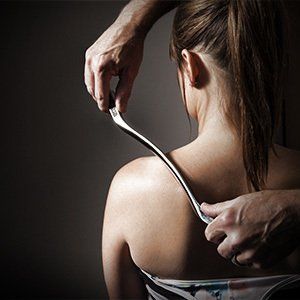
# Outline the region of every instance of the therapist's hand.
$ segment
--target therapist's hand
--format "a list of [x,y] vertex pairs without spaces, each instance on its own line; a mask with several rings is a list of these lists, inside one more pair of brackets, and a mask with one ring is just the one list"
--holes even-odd
[[217,252],[226,259],[230,259],[235,255],[238,263],[255,268],[267,268],[272,266],[287,256],[300,245],[300,232],[299,228],[300,218],[300,199],[299,190],[267,190],[244,195],[232,200],[211,205],[204,203],[200,206],[204,213],[214,218],[213,222],[208,225],[205,231],[205,235],[208,241],[218,244]]
[[108,112],[110,84],[111,76],[119,76],[119,80],[116,89],[116,107],[121,112],[126,112],[127,104],[133,85],[134,80],[137,75],[143,56],[143,50],[145,34],[137,30],[137,27],[133,23],[123,24],[115,22],[86,50],[85,56],[84,79],[88,91],[97,103],[100,111]]
[[160,17],[174,8],[178,5],[180,1],[140,0],[132,0],[126,4],[113,24],[86,50],[85,56],[84,79],[88,91],[97,103],[101,111],[108,112],[109,101],[110,81],[112,76],[119,76],[119,81],[116,88],[116,107],[121,112],[126,112],[128,100],[131,94],[134,80],[138,73],[143,56],[144,41],[147,34],[153,25]]

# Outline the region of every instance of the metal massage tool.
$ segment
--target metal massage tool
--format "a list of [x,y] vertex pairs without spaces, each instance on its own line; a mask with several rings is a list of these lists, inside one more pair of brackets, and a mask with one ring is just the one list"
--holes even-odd
[[163,161],[175,178],[181,185],[187,194],[189,198],[190,203],[194,211],[201,219],[203,221],[208,224],[214,219],[204,214],[200,209],[200,205],[197,201],[188,185],[183,177],[175,166],[166,156],[160,149],[145,137],[139,133],[127,124],[123,118],[121,113],[120,113],[115,106],[115,96],[114,92],[110,89],[109,102],[109,111],[111,115],[113,120],[117,125],[121,129],[126,133],[133,137],[145,146]]

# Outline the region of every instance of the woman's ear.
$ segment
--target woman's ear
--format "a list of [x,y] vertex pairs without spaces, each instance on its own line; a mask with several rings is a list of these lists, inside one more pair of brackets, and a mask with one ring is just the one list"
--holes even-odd
[[201,65],[200,58],[196,53],[188,51],[187,49],[183,49],[181,53],[183,60],[183,64],[185,71],[186,74],[189,80],[191,86],[194,86],[200,83],[199,80],[200,76],[199,76],[201,71],[200,68]]

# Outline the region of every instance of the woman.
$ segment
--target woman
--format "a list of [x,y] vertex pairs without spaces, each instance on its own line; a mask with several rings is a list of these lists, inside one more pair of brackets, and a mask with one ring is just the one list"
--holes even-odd
[[[300,185],[300,154],[295,151],[273,144],[273,135],[280,114],[281,100],[282,66],[285,60],[282,49],[283,37],[281,26],[281,4],[277,1],[214,1],[197,0],[181,2],[178,7],[174,20],[170,46],[170,55],[178,67],[178,79],[187,112],[198,122],[198,136],[194,141],[168,153],[188,181],[197,198],[202,202],[214,203],[256,190],[267,189],[297,189]],[[110,298],[147,298],[147,292],[157,299],[168,299],[181,292],[182,298],[207,296],[242,297],[257,299],[271,286],[287,278],[272,276],[299,273],[298,251],[295,251],[280,263],[268,269],[237,267],[217,254],[213,246],[207,242],[204,235],[205,225],[195,215],[184,192],[160,160],[152,156],[137,159],[122,167],[115,176],[111,184],[105,211],[102,246],[104,273]],[[275,216],[269,215],[275,223],[281,221],[289,210],[288,204],[282,203]],[[251,282],[246,279],[227,285],[228,278],[255,277]],[[224,240],[223,232],[213,239],[219,243]],[[179,280],[192,280],[184,288]],[[171,286],[159,279],[171,279]],[[229,223],[231,216],[225,216]],[[243,290],[241,285],[250,287]]]

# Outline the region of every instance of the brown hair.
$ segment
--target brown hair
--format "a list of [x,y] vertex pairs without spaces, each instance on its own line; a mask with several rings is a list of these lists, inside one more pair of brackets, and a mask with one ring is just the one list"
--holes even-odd
[[182,71],[183,64],[181,53],[183,49],[190,50],[196,48],[211,56],[215,65],[226,72],[230,91],[230,102],[225,104],[224,111],[228,119],[233,125],[240,137],[242,142],[244,164],[247,176],[248,188],[252,190],[251,183],[255,190],[259,190],[264,187],[268,169],[268,157],[270,146],[274,151],[273,142],[274,131],[279,121],[282,99],[282,80],[283,71],[282,67],[285,61],[283,35],[283,9],[281,1],[259,0],[192,0],[190,1],[182,1],[178,7],[174,19],[169,50],[170,58],[176,61],[178,67]]

